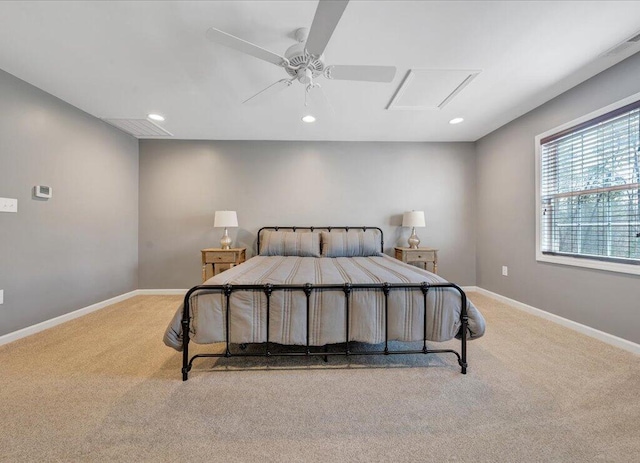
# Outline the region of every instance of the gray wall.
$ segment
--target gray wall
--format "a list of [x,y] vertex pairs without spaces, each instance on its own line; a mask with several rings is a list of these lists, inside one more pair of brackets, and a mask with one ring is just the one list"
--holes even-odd
[[[5,303],[0,308],[0,335],[138,288],[186,288],[200,282],[200,248],[218,245],[221,231],[212,228],[215,209],[237,210],[241,227],[231,230],[235,243],[253,249],[258,228],[265,225],[378,225],[384,229],[388,254],[394,244],[404,244],[409,231],[399,228],[402,211],[413,209],[426,211],[427,227],[418,231],[424,245],[440,248],[440,272],[444,277],[463,285],[477,285],[550,312],[639,343],[640,277],[536,262],[535,243],[534,136],[639,91],[640,55],[636,55],[481,139],[476,143],[395,143],[187,141],[148,140],[140,142],[139,165],[137,140],[0,70],[0,196],[19,198],[19,214],[0,213],[0,289],[5,289]],[[32,199],[31,188],[38,183],[53,186],[54,198],[46,202]],[[509,265],[509,277],[500,276],[501,265]]]
[[[477,285],[481,287],[558,315],[635,342],[640,342],[640,277],[616,273],[539,262],[535,260],[535,170],[534,136],[594,111],[640,91],[640,53],[626,60],[476,142],[478,177],[477,213],[478,217],[477,242]],[[501,277],[501,265],[509,265],[509,277]]]
[[475,154],[473,143],[260,142],[244,141],[179,141],[148,140],[140,142],[139,288],[187,288],[201,282],[200,248],[218,247],[222,230],[212,228],[214,211],[222,209],[237,210],[240,228],[230,230],[235,244],[254,249],[256,233],[261,226],[274,225],[371,225],[383,228],[387,253],[395,244],[404,244],[409,230],[400,231],[401,213],[412,209],[425,211],[427,228],[417,230],[423,245],[439,248],[439,274],[462,285],[475,285],[475,222],[473,198],[475,193]]
[[[54,97],[0,70],[0,197],[18,198],[18,213],[0,213],[0,289],[4,289],[4,304],[0,306],[0,335],[8,333],[121,294],[137,288],[138,158],[137,140]],[[46,201],[32,199],[32,187],[38,183],[53,187],[53,198]]]

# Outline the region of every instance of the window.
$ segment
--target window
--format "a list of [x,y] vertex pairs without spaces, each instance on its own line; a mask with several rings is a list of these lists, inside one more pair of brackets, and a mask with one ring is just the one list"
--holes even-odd
[[636,96],[561,127],[536,137],[536,178],[538,203],[537,212],[537,260],[640,274],[640,94]]

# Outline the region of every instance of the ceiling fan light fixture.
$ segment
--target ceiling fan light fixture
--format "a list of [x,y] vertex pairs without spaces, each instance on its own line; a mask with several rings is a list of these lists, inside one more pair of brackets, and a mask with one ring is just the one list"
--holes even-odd
[[153,113],[151,113],[147,115],[148,118],[154,121],[157,121],[161,122],[165,120],[165,118],[161,115]]
[[312,123],[316,121],[316,119],[314,116],[310,115],[306,115],[302,117],[302,121],[306,123]]
[[454,125],[457,124],[461,123],[465,120],[461,117],[457,117],[452,119],[448,123]]

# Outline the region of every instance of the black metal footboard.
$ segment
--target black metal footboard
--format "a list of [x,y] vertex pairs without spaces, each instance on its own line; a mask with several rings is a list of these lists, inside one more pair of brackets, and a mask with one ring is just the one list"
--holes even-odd
[[[242,285],[201,285],[191,288],[185,296],[182,321],[183,355],[182,377],[185,382],[196,358],[208,357],[261,357],[284,356],[336,356],[411,354],[451,353],[456,355],[463,375],[467,372],[466,350],[468,319],[466,294],[460,287],[452,283],[429,284],[425,283],[393,284],[388,283],[374,284],[315,285],[311,284],[295,285],[278,284]],[[240,352],[232,353],[230,349],[230,298],[232,293],[238,291],[262,291],[266,296],[266,339],[264,351],[259,353]],[[269,339],[269,332],[271,297],[274,291],[302,291],[306,296],[306,350],[302,352],[271,352],[272,343]],[[225,315],[226,323],[225,330],[226,348],[224,353],[199,354],[189,358],[190,326],[190,298],[195,293],[223,293],[225,297]],[[310,296],[315,291],[343,291],[345,299],[345,318],[346,330],[344,350],[328,352],[311,352],[309,343],[310,327]],[[388,344],[388,296],[392,290],[421,290],[423,297],[424,316],[423,327],[423,345],[421,349],[413,350],[390,350]],[[352,350],[349,331],[350,311],[350,295],[352,291],[361,289],[382,291],[384,295],[385,332],[384,349],[376,351],[364,351]],[[460,353],[451,349],[428,349],[427,344],[427,295],[430,290],[441,290],[451,287],[460,293],[461,301],[460,319],[461,323],[460,335],[461,347]]]

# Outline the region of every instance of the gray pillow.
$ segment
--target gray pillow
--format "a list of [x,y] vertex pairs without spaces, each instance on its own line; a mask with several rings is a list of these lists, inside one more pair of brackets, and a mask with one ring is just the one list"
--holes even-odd
[[287,232],[266,230],[262,232],[260,255],[265,256],[289,256],[312,257],[320,257],[320,234],[317,232]]
[[322,257],[357,257],[376,256],[380,255],[380,239],[379,232],[375,230],[361,231],[352,230],[341,232],[329,232],[321,231],[322,245]]

